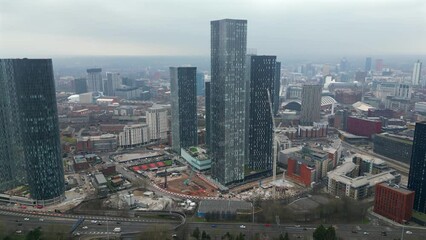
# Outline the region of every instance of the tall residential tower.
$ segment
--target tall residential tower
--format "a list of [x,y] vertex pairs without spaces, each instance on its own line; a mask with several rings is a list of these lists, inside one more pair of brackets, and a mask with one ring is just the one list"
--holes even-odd
[[223,184],[229,184],[244,180],[244,163],[246,159],[246,93],[245,70],[245,63],[247,39],[247,20],[242,20],[224,19],[211,22],[211,93],[210,100],[211,122],[210,120],[211,131],[212,177]]
[[307,125],[312,126],[313,122],[317,122],[320,120],[321,100],[322,85],[310,84],[305,84],[302,88],[301,114],[301,120],[300,118],[301,125]]
[[426,213],[426,122],[417,122],[415,128],[410,167],[408,183],[408,189],[415,191],[414,206],[414,210],[424,213]]
[[172,150],[180,154],[182,148],[184,148],[197,145],[198,140],[197,131],[197,88],[196,67],[170,67],[171,91],[171,97],[172,121],[171,125],[172,135]]
[[30,194],[32,199],[41,200],[61,200],[64,196],[65,187],[64,182],[64,175],[59,135],[58,119],[55,90],[52,61],[48,59],[0,59],[0,115],[0,177],[2,187],[10,187],[23,182],[26,174],[26,181],[29,185]]
[[421,63],[419,59],[414,65],[413,69],[412,80],[412,84],[415,85],[422,85],[421,78],[421,73],[422,61]]
[[103,86],[103,82],[101,72],[102,74],[102,69],[100,68],[94,68],[90,69],[87,69],[87,79],[86,77],[87,83],[87,90],[90,92],[94,92],[99,91],[97,92],[102,92],[104,91]]

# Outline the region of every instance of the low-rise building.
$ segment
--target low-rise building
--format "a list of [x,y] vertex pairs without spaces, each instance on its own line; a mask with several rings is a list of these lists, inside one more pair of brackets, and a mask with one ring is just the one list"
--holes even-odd
[[203,171],[207,170],[211,168],[211,159],[207,154],[206,150],[202,148],[193,146],[195,147],[183,148],[181,150],[181,156],[190,164],[192,168],[196,169],[198,171]]
[[374,212],[399,223],[410,220],[412,216],[413,207],[414,203],[414,192],[394,184],[381,183],[376,185],[375,196],[374,208]]
[[74,157],[74,171],[78,172],[81,171],[88,169],[90,166],[86,159],[83,155],[77,155],[75,156]]
[[373,136],[373,141],[374,145],[373,150],[376,153],[395,160],[400,161],[407,164],[410,164],[412,151],[413,138],[407,136],[385,133],[380,133],[382,134],[377,134]]

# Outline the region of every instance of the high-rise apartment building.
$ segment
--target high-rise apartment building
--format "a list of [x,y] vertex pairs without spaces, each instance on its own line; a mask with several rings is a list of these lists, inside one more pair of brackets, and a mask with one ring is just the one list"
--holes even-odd
[[280,105],[280,96],[281,78],[281,62],[276,62],[275,72],[274,81],[274,85],[273,90],[274,88],[273,99],[273,105],[274,115],[277,115]]
[[312,126],[313,122],[317,122],[320,121],[321,98],[322,87],[321,85],[311,84],[305,84],[302,88],[301,114],[301,120],[300,118],[301,125],[307,125]]
[[170,67],[171,91],[171,100],[172,120],[171,124],[172,136],[172,150],[180,154],[182,148],[186,148],[192,146],[196,146],[198,141],[197,130],[197,76],[195,67]]
[[106,79],[104,83],[104,87],[103,92],[104,90],[104,95],[109,96],[116,96],[116,89],[120,88],[122,81],[119,73],[111,72],[107,72],[106,75]]
[[146,113],[146,121],[148,125],[149,131],[149,136],[151,141],[163,140],[167,138],[167,133],[169,130],[167,121],[167,117],[168,113],[166,108],[159,106],[154,106],[150,108],[149,107]]
[[210,99],[211,123],[211,146],[212,166],[211,170],[213,178],[224,184],[229,184],[244,180],[244,165],[246,158],[246,93],[245,70],[245,63],[247,39],[247,20],[242,20],[224,19],[211,22],[211,94]]
[[365,63],[365,72],[369,73],[367,72],[371,71],[372,59],[371,57],[367,57]]
[[2,189],[26,182],[29,186],[31,199],[55,201],[63,199],[65,190],[63,165],[60,145],[55,88],[52,63],[51,59],[0,59],[0,112],[0,185]]
[[413,69],[412,80],[412,84],[415,85],[422,85],[421,78],[421,73],[422,61],[421,63],[419,59],[414,65]]
[[78,79],[74,79],[74,83],[75,93],[78,94],[89,92],[87,90],[87,83],[85,78],[76,78]]
[[205,96],[205,84],[204,86],[205,77],[204,73],[200,72],[199,71],[196,75],[197,82],[196,80],[197,97],[198,96]]
[[417,122],[415,128],[415,129],[410,167],[408,183],[408,189],[415,191],[414,210],[424,213],[426,213],[426,122]]
[[[272,170],[272,142],[273,134],[272,117],[271,109],[272,109],[275,92],[276,66],[276,56],[253,56],[248,55],[246,60],[248,91],[248,119],[247,117],[248,123],[248,165],[246,166],[252,170],[258,170],[263,171],[268,170]],[[268,91],[270,95],[270,100],[268,96]]]
[[89,92],[93,92],[97,91],[99,92],[103,92],[103,86],[102,73],[102,69],[100,68],[90,68],[92,69],[87,69],[87,79],[86,77],[87,83],[87,88]]

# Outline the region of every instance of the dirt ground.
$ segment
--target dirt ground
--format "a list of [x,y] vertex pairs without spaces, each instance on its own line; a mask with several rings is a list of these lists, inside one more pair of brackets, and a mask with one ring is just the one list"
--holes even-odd
[[167,190],[178,193],[190,195],[195,196],[217,196],[218,192],[217,190],[212,187],[200,178],[194,174],[191,178],[188,185],[184,184],[185,180],[189,178],[189,175],[188,175],[184,173],[179,177],[169,177],[168,180],[168,186]]

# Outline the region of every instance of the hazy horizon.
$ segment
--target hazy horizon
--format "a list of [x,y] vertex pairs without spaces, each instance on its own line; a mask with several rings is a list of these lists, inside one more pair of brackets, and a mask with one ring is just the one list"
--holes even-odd
[[62,1],[46,0],[32,1],[28,0],[16,1],[0,0],[0,52],[3,57],[46,57],[69,56],[210,56],[210,21],[225,18],[248,19],[248,48],[256,48],[258,54],[292,58],[311,58],[333,56],[337,57],[358,56],[407,55],[419,56],[426,55],[426,31],[422,30],[426,24],[426,2],[419,0],[379,0],[374,2],[365,0],[335,1],[318,0],[290,1],[267,0],[261,1],[227,0],[205,1],[201,2],[194,0],[173,1],[169,0],[159,1],[148,0],[142,1],[131,0],[124,2],[95,0],[91,1],[79,0],[66,0]]

